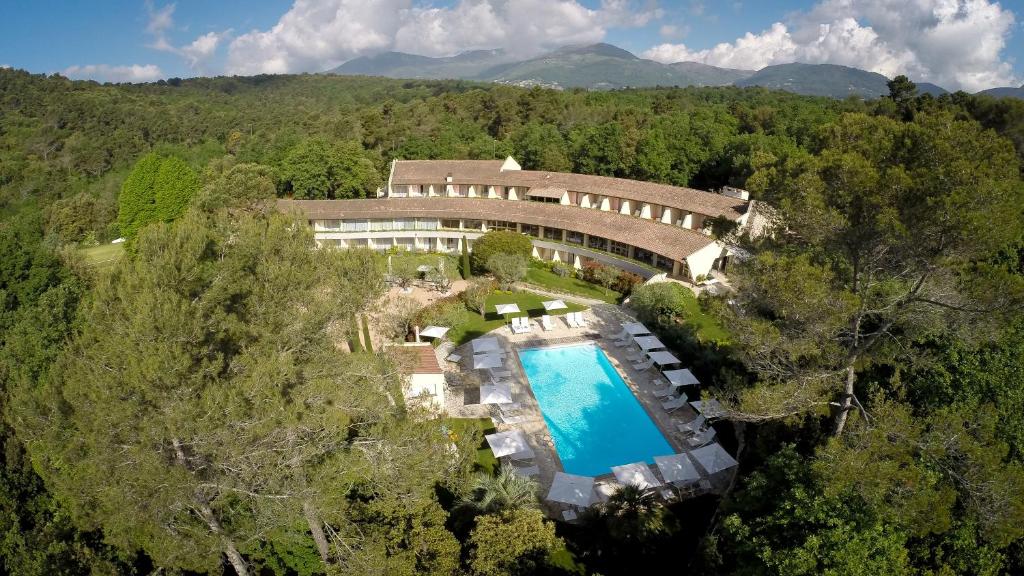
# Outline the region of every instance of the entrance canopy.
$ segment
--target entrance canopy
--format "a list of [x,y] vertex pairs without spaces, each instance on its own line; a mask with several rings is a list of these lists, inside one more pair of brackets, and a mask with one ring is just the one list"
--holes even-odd
[[515,454],[521,453],[530,449],[525,434],[520,430],[512,430],[488,435],[485,435],[485,439],[490,447],[495,457],[498,458]]
[[496,304],[496,312],[502,315],[520,313],[519,307],[514,303],[508,304]]
[[664,456],[657,456],[653,459],[666,482],[674,484],[686,484],[700,479],[700,474],[689,457],[684,453]]
[[648,329],[642,324],[638,322],[629,322],[627,323],[623,323],[622,327],[629,335],[634,336],[648,335],[651,334],[650,330]]
[[434,326],[433,325],[425,327],[420,333],[421,337],[440,338],[444,337],[449,329],[448,327]]
[[591,503],[594,489],[594,477],[567,474],[562,472],[556,472],[548,495],[547,500],[576,506],[585,507]]
[[691,451],[690,455],[709,475],[732,467],[738,464],[736,460],[724,450],[721,445],[716,442]]
[[673,386],[682,386],[697,385],[701,383],[698,380],[689,369],[682,369],[678,370],[674,370],[664,371],[663,374]]
[[567,305],[561,300],[555,300],[551,301],[547,301],[541,303],[546,311],[558,310],[561,309],[566,309]]
[[472,343],[473,352],[476,354],[487,352],[495,352],[501,349],[500,348],[497,337],[481,337],[473,340]]
[[671,353],[666,351],[652,351],[648,353],[649,358],[656,364],[660,366],[671,365],[680,363],[681,361]]
[[634,337],[634,342],[644,351],[663,349],[667,347],[655,336],[640,336],[638,337]]
[[646,462],[637,462],[611,468],[617,480],[625,484],[629,484],[637,486],[642,489],[647,489],[659,486],[663,483],[655,476]]

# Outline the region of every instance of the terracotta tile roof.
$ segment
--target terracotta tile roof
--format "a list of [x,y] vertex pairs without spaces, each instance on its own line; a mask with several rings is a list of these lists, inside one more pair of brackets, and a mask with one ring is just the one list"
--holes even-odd
[[453,184],[466,184],[558,188],[578,192],[625,198],[662,205],[709,216],[725,216],[736,219],[746,212],[749,202],[719,194],[678,186],[618,178],[557,172],[518,170],[500,171],[502,161],[458,160],[426,160],[408,161],[398,160],[393,163],[392,184],[443,184],[450,173]]
[[414,363],[411,367],[411,373],[418,374],[443,374],[434,349],[430,344],[423,345],[409,345],[401,347],[401,350],[408,350],[413,357]]
[[428,217],[447,219],[454,218],[509,221],[576,231],[628,244],[676,260],[681,260],[714,242],[712,238],[696,231],[658,222],[612,212],[524,200],[514,201],[494,199],[433,197],[429,198],[386,198],[351,200],[278,200],[278,206],[284,210],[298,209],[310,220],[329,219],[354,219]]
[[567,191],[563,188],[541,187],[532,187],[526,194],[526,196],[556,199],[561,199],[562,197]]

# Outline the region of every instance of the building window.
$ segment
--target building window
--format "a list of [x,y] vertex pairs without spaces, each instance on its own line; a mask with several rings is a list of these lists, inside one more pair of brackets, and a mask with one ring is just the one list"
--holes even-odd
[[415,249],[415,238],[397,238],[395,244],[399,250],[410,251]]
[[319,241],[320,246],[326,248],[339,248],[342,244],[342,240],[338,239],[323,239]]
[[588,239],[588,247],[604,251],[608,249],[608,241],[603,238],[595,236],[590,236]]
[[524,234],[534,237],[539,237],[539,227],[534,225],[524,224],[520,224],[520,231]]
[[421,218],[416,220],[417,229],[424,230],[438,230],[438,219],[423,219]]
[[416,220],[411,218],[409,219],[394,219],[394,230],[414,230],[416,227]]
[[608,251],[614,254],[621,256],[628,257],[629,248],[627,244],[622,243],[614,241],[609,241]]
[[455,252],[459,251],[459,238],[447,238],[443,239],[445,251],[450,252]]
[[393,222],[390,218],[386,220],[370,220],[370,231],[390,231],[394,229]]
[[640,248],[635,248],[633,257],[635,260],[649,264],[653,264],[653,253],[647,251]]
[[336,231],[341,229],[341,221],[336,219],[330,219],[321,221],[321,225],[324,230],[329,230]]
[[369,223],[364,220],[347,220],[342,223],[342,230],[345,232],[366,232],[369,228]]
[[544,238],[553,240],[562,241],[563,235],[562,229],[547,227],[544,231]]
[[409,186],[402,185],[393,186],[391,197],[409,197]]
[[455,220],[451,219],[442,219],[441,222],[441,228],[448,229],[460,229],[460,221],[456,219]]
[[513,222],[505,221],[487,220],[487,226],[488,230],[497,230],[516,231],[516,224]]
[[583,244],[584,239],[584,235],[581,233],[573,231],[566,231],[565,242],[576,244]]
[[656,267],[667,271],[671,272],[673,268],[673,261],[670,259],[659,255],[657,259]]
[[476,230],[483,230],[483,220],[464,220],[463,223],[465,229]]

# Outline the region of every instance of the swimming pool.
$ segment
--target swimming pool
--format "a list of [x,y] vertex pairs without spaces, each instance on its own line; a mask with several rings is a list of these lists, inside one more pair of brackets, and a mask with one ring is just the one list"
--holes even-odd
[[591,476],[611,473],[611,467],[638,461],[653,462],[653,456],[672,454],[673,450],[601,349],[593,343],[560,347],[520,349],[518,355],[552,437],[564,469],[568,473]]

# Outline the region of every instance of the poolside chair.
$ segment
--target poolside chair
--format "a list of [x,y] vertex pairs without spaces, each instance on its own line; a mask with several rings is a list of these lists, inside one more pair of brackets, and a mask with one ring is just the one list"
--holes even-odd
[[673,395],[675,391],[675,388],[671,386],[666,386],[662,388],[656,388],[652,391],[654,396],[660,398],[666,398]]
[[513,467],[512,470],[515,474],[525,477],[530,478],[538,476],[540,471],[538,466],[534,465],[535,466],[523,467]]
[[532,328],[527,317],[517,317],[512,319],[512,329],[513,333],[517,334],[521,334],[531,332]]
[[497,369],[491,368],[487,370],[490,375],[495,378],[503,378],[512,376],[512,371],[505,369]]
[[707,418],[702,414],[698,414],[697,417],[689,422],[678,424],[677,427],[680,432],[691,434],[696,434],[702,431],[707,426]]
[[565,321],[570,328],[578,328],[580,327],[573,313],[568,313],[562,316]]
[[576,312],[572,313],[575,317],[578,327],[582,328],[586,328],[588,324],[582,312]]
[[637,363],[632,364],[632,367],[636,370],[642,372],[648,370],[654,366],[654,361],[649,359],[649,360],[643,362]]
[[684,393],[679,396],[671,399],[662,403],[663,408],[667,411],[671,412],[676,410],[687,404],[688,400],[687,396]]
[[629,332],[623,329],[620,333],[610,336],[610,340],[611,339],[618,341],[629,341],[630,337]]
[[710,427],[698,434],[687,438],[686,439],[687,444],[692,448],[696,448],[709,443],[716,437],[716,430]]
[[520,424],[528,420],[527,416],[519,415],[509,415],[499,410],[492,418],[496,420],[501,424],[510,425]]
[[638,363],[643,360],[643,356],[642,352],[634,352],[626,355],[626,359],[632,363]]
[[613,345],[617,347],[622,348],[629,346],[633,343],[632,339],[628,339],[622,340],[617,340],[613,342]]
[[540,317],[540,322],[541,326],[544,331],[549,331],[554,330],[555,326],[550,316],[545,314]]

